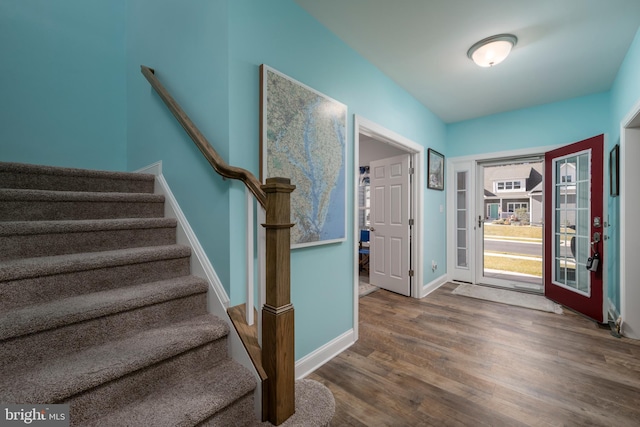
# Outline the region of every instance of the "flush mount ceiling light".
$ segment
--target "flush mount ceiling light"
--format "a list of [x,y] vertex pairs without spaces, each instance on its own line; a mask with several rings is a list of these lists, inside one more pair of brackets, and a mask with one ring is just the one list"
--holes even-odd
[[476,43],[468,50],[467,55],[472,60],[478,65],[482,67],[490,67],[498,64],[504,60],[509,54],[513,46],[515,46],[517,42],[517,37],[510,34],[500,34],[486,38]]

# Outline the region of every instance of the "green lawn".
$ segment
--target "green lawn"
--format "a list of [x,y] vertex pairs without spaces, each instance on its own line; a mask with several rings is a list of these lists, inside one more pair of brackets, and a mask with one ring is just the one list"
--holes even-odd
[[538,238],[542,239],[542,227],[536,226],[522,226],[500,225],[496,225],[485,223],[484,230],[484,235],[487,236],[521,237],[532,238]]
[[[542,276],[542,260],[516,259],[487,255],[485,253],[484,262],[484,267],[490,269],[514,272],[534,275],[540,277]],[[519,238],[528,239],[540,239],[542,242],[543,234],[543,228],[538,226],[522,226],[502,225],[485,223],[484,232],[484,237],[503,237],[507,240],[516,240]],[[575,234],[574,230],[562,227],[560,231],[566,235],[560,238],[568,243],[570,240],[570,235]],[[521,255],[515,253],[506,255]]]
[[514,272],[533,275],[538,277],[542,277],[542,260],[531,260],[515,259],[485,255],[484,258],[484,268],[510,272]]

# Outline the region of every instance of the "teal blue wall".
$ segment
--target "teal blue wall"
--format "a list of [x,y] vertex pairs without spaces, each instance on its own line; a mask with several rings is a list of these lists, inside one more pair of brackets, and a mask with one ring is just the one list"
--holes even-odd
[[[602,93],[445,126],[437,117],[317,22],[292,0],[192,0],[186,3],[167,0],[67,0],[61,3],[44,0],[0,0],[0,48],[6,60],[0,61],[3,125],[0,129],[0,160],[107,169],[136,169],[162,159],[164,173],[233,301],[240,302],[244,296],[243,191],[241,185],[218,178],[139,72],[140,64],[150,65],[224,159],[258,174],[259,141],[258,68],[262,62],[349,106],[347,242],[292,251],[292,298],[296,311],[296,359],[301,358],[353,327],[353,170],[353,114],[360,115],[426,147],[434,148],[450,157],[568,143],[602,133],[608,134],[607,147],[611,148],[619,139],[619,123],[640,97],[640,40],[637,34],[611,92]],[[431,259],[444,267],[446,216],[438,210],[445,202],[444,193],[425,189],[425,284],[444,272],[431,273]],[[617,199],[609,199],[609,209],[617,219]],[[608,276],[617,280],[615,263]],[[609,298],[620,300],[614,288]]]
[[228,160],[228,69],[227,0],[195,0],[184,2],[169,0],[138,0],[127,2],[127,39],[126,62],[127,96],[127,156],[129,169],[133,170],[163,160],[163,173],[226,289],[230,293],[229,252],[229,183],[222,180],[213,170],[140,72],[141,63],[155,69],[158,77],[222,157]]
[[[348,163],[347,200],[348,240],[343,243],[297,249],[292,252],[292,299],[296,312],[296,359],[304,356],[353,327],[353,268],[354,264],[353,213],[353,115],[358,114],[424,146],[445,151],[445,126],[433,114],[335,36],[291,0],[234,0],[229,2],[230,57],[229,62],[230,160],[235,164],[245,167],[258,175],[259,141],[259,65],[263,63],[347,105],[348,109]],[[431,259],[437,259],[440,266],[445,266],[445,215],[439,212],[439,205],[445,203],[444,193],[429,190],[425,194],[426,246],[425,261],[425,283],[434,279],[430,266]],[[232,212],[240,212],[241,193],[238,189],[232,197]],[[241,233],[241,219],[233,215],[231,226],[235,233]],[[232,256],[232,265],[242,266],[242,260]]]
[[[628,51],[611,90],[611,107],[612,115],[611,134],[607,146],[609,150],[616,144],[620,144],[620,124],[640,101],[640,30],[638,30],[634,40]],[[608,200],[609,216],[611,223],[611,240],[609,245],[610,251],[610,259],[619,260],[619,243],[620,231],[619,227],[620,215],[620,207],[619,198],[611,196]],[[609,263],[609,283],[608,296],[620,313],[620,271],[618,263]]]
[[608,133],[610,125],[609,93],[605,92],[524,109],[511,111],[448,125],[447,130],[447,156],[452,157],[507,151],[535,147],[566,144],[582,140],[595,135]]
[[639,29],[629,49],[617,75],[611,90],[612,120],[612,128],[611,133],[613,141],[619,140],[620,134],[620,126],[622,120],[640,100],[640,29]]
[[124,76],[125,16],[125,0],[69,0],[61,1],[39,0],[0,0],[0,92],[1,96],[0,111],[0,160],[63,166],[118,170],[125,170],[126,88]]

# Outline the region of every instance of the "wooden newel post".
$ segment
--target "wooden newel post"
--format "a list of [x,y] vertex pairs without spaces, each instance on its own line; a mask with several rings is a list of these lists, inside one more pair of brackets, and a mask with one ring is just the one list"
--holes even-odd
[[294,332],[294,310],[290,300],[290,229],[293,225],[290,219],[290,195],[296,186],[290,184],[290,180],[285,178],[268,178],[262,188],[266,195],[266,221],[263,225],[266,229],[266,303],[262,310],[263,323],[262,328],[262,359],[267,378],[263,392],[263,411],[268,421],[275,425],[279,425],[288,419],[295,411]]

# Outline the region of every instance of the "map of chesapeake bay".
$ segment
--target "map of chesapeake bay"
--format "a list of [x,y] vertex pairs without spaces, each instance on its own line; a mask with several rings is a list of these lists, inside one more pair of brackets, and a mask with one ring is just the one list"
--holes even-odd
[[291,220],[295,225],[291,230],[291,244],[300,246],[345,238],[345,168],[346,106],[333,100],[329,99],[274,72],[267,70],[267,177],[288,177],[296,187],[291,197]]

